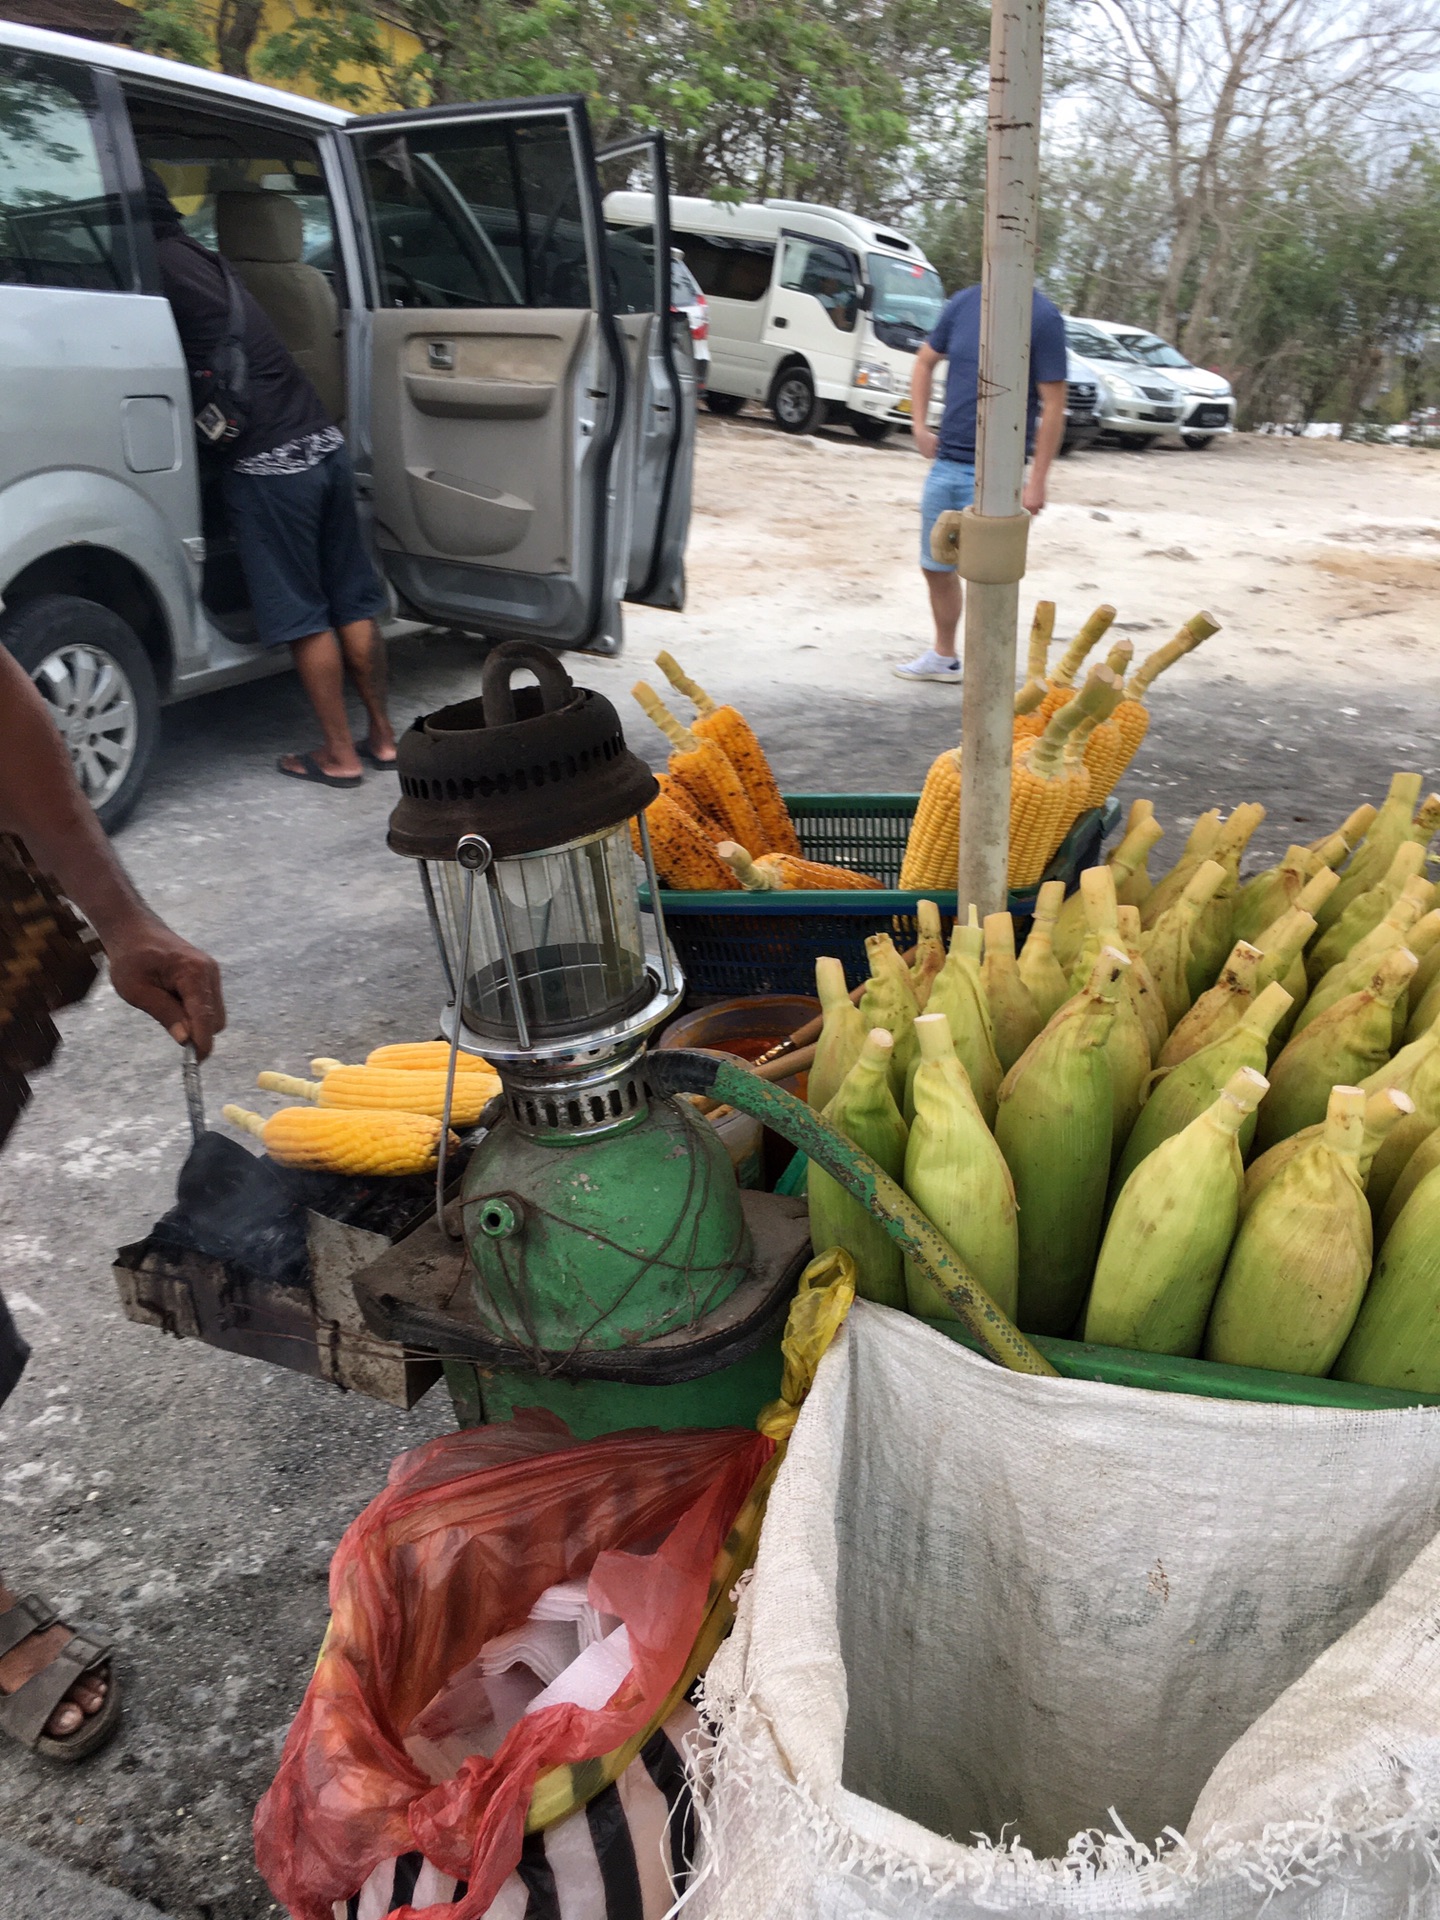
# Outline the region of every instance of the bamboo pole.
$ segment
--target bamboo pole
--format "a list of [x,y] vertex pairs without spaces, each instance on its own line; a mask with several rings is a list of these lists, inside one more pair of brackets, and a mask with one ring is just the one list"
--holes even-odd
[[[975,516],[980,520],[1010,518],[1021,513],[1036,238],[1045,0],[996,0],[991,13],[986,194],[977,424]],[[1019,580],[994,583],[965,579],[962,789],[958,879],[961,910],[974,901],[982,915],[1006,908],[1013,712]]]

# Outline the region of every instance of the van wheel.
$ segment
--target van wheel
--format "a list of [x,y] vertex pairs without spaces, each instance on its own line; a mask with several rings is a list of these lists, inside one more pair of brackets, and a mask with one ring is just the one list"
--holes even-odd
[[124,822],[136,804],[158,739],[159,699],[153,668],[133,629],[111,609],[77,596],[44,595],[22,604],[0,624],[0,640],[31,677],[69,750],[73,771],[105,830],[112,832]]
[[707,389],[704,398],[709,411],[721,416],[732,416],[738,414],[745,403],[744,397],[726,393],[717,392]]
[[783,371],[772,388],[771,407],[777,422],[783,431],[794,434],[809,432],[818,422],[821,406],[817,399],[813,380],[807,368],[798,364]]
[[1151,433],[1146,435],[1129,435],[1123,436],[1122,443],[1128,450],[1141,454],[1151,448],[1159,436]]
[[1213,436],[1205,433],[1187,432],[1181,435],[1183,444],[1187,449],[1199,451],[1208,447]]
[[870,444],[881,444],[889,438],[892,430],[892,423],[856,412],[851,412],[848,417],[851,426],[858,439]]

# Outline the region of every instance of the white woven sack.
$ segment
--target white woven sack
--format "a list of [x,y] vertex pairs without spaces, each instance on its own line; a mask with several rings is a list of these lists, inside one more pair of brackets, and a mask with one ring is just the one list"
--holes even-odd
[[711,1753],[702,1873],[684,1920],[840,1920],[875,1915],[955,1920],[1020,1911],[1035,1920],[1152,1913],[1210,1920],[1440,1920],[1440,1541],[1440,1409],[1354,1413],[1223,1401],[1006,1373],[899,1313],[857,1303],[846,1331],[824,1362],[779,1476],[735,1632],[709,1671],[706,1705],[721,1727]]

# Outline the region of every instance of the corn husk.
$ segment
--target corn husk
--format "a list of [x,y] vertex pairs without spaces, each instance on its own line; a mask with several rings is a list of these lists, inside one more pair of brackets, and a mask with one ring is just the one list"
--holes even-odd
[[1143,1351],[1196,1356],[1238,1221],[1243,1175],[1238,1133],[1265,1093],[1268,1084],[1259,1072],[1241,1067],[1228,1081],[1213,1103],[1137,1165],[1116,1201],[1102,1243],[1084,1325],[1084,1340]]
[[816,986],[822,1009],[822,1026],[807,1081],[807,1102],[815,1109],[822,1112],[859,1056],[867,1030],[859,1010],[850,998],[841,961],[832,957],[819,957],[816,962]]
[[1335,1086],[1330,1092],[1323,1134],[1299,1153],[1261,1190],[1239,1226],[1214,1303],[1204,1345],[1206,1359],[1318,1377],[1328,1373],[1345,1343],[1359,1311],[1372,1264],[1372,1227],[1358,1166],[1363,1143],[1365,1098],[1356,1086]]
[[1257,991],[1256,980],[1261,957],[1259,949],[1242,940],[1236,943],[1215,984],[1200,996],[1166,1040],[1154,1064],[1161,1069],[1174,1066],[1233,1027],[1253,1002]]
[[[1140,1111],[1152,1066],[1151,1040],[1137,996],[1131,992],[1132,965],[1123,976],[1106,1047],[1111,1069],[1113,1126],[1112,1156],[1118,1156]],[[1107,947],[1124,952],[1113,875],[1109,867],[1098,867],[1081,873],[1080,887],[1091,929],[1081,953],[1081,965],[1088,963],[1091,973],[1101,951]]]
[[1155,820],[1153,802],[1139,798],[1131,805],[1123,838],[1109,858],[1116,882],[1117,898],[1120,904],[1141,907],[1153,889],[1154,883],[1148,871],[1149,855],[1164,834],[1164,828]]
[[[957,1053],[987,1124],[993,1126],[999,1088],[1003,1076],[996,1048],[994,1031],[981,975],[983,933],[979,926],[957,923],[952,933],[947,959],[931,989],[927,1012],[945,1014]],[[901,1106],[908,1105],[908,1093]]]
[[[947,1238],[998,1307],[1013,1319],[1017,1306],[1018,1236],[1015,1188],[1005,1158],[985,1122],[958,1057],[944,1015],[923,1015],[915,1025],[920,1058],[913,1083],[914,1117],[905,1154],[903,1183],[908,1194]],[[920,1268],[907,1261],[903,1272],[909,1311],[927,1317],[954,1318],[954,1312]]]
[[[1322,853],[1338,839],[1344,842],[1344,851],[1340,858],[1345,858],[1359,845],[1378,814],[1378,810],[1372,803],[1364,803],[1353,811],[1335,832],[1309,844],[1312,852]],[[1325,864],[1339,869],[1340,859],[1326,857]]]
[[1220,809],[1214,808],[1201,815],[1194,824],[1179,858],[1171,869],[1159,879],[1142,905],[1142,926],[1148,931],[1164,911],[1178,899],[1197,867],[1209,857],[1220,836],[1223,816]]
[[1404,772],[1393,774],[1386,799],[1362,836],[1345,870],[1341,883],[1318,914],[1323,933],[1338,921],[1353,900],[1383,877],[1400,845],[1410,839],[1413,819],[1424,783],[1421,774]]
[[[1143,1109],[1126,1142],[1111,1183],[1111,1194],[1117,1196],[1136,1167],[1165,1140],[1182,1130],[1211,1105],[1235,1072],[1244,1067],[1263,1073],[1266,1064],[1270,1032],[1288,1005],[1288,997],[1277,982],[1266,988],[1228,1031],[1166,1072],[1155,1076]],[[1246,1118],[1241,1137],[1242,1152],[1247,1149],[1255,1130],[1255,1115]]]
[[[863,1297],[894,1308],[906,1306],[902,1254],[876,1216],[813,1161],[807,1172],[807,1192],[812,1246],[818,1253],[837,1246],[850,1253],[856,1264],[856,1291]],[[876,1028],[864,1036],[860,1054],[823,1112],[823,1117],[850,1141],[872,1157],[891,1178],[903,1179],[908,1131],[893,1094],[889,1075],[894,1040],[886,1028]]]
[[1440,1125],[1440,1024],[1407,1045],[1363,1083],[1368,1094],[1387,1086],[1398,1087],[1410,1096],[1416,1110],[1395,1127],[1378,1152],[1369,1177],[1368,1194],[1376,1217],[1383,1216],[1392,1193],[1412,1154],[1433,1128]]
[[1280,862],[1247,880],[1237,889],[1231,931],[1235,940],[1249,940],[1295,903],[1302,888],[1323,863],[1318,854],[1301,845],[1291,844]]
[[1007,911],[986,916],[982,924],[986,944],[980,974],[995,1033],[996,1051],[1003,1071],[1007,1072],[1046,1023],[1018,971],[1013,919]]
[[[1406,1093],[1393,1087],[1366,1095],[1363,1135],[1359,1166],[1362,1182],[1367,1182],[1376,1157],[1386,1138],[1400,1122],[1414,1112],[1414,1103]],[[1285,1138],[1252,1161],[1246,1172],[1242,1208],[1242,1216],[1264,1186],[1300,1151],[1324,1132],[1322,1121]]]
[[1251,838],[1265,818],[1265,808],[1253,802],[1237,806],[1223,825],[1211,856],[1224,868],[1224,878],[1202,910],[1190,937],[1191,955],[1188,978],[1192,1001],[1213,984],[1235,939],[1233,927],[1240,861]]
[[1106,1044],[1127,959],[1117,950],[1107,949],[1100,957],[1087,990],[1061,1009],[1016,1063],[1002,1084],[995,1131],[1015,1183],[1019,1210],[1019,1325],[1027,1331],[1064,1334],[1071,1332],[1082,1308],[1099,1242],[1113,1128],[1110,1070]]
[[1142,935],[1139,907],[1122,904],[1117,909],[1119,944],[1131,962],[1131,969],[1124,977],[1123,988],[1133,1001],[1145,1027],[1153,1063],[1168,1037],[1168,1023],[1163,1002],[1140,947]]
[[1148,966],[1163,1003],[1170,1029],[1177,1025],[1192,1004],[1193,954],[1191,939],[1204,909],[1225,879],[1225,869],[1219,862],[1207,859],[1198,863],[1173,903],[1153,922],[1142,946]]
[[[1418,969],[1419,955],[1411,936],[1421,918],[1433,889],[1430,883],[1421,879],[1410,882],[1376,927],[1361,939],[1346,957],[1328,970],[1315,984],[1292,1030],[1298,1033],[1329,1006],[1367,984],[1381,956],[1403,945],[1416,955]],[[1403,996],[1396,1009],[1397,1016],[1408,1016],[1408,1006]],[[1440,928],[1440,913],[1434,919]],[[1398,1022],[1403,1033],[1404,1018]],[[1428,934],[1421,939],[1428,943]]]
[[1406,1046],[1418,1040],[1440,1020],[1440,971],[1432,971],[1428,986],[1421,987],[1421,977],[1427,961],[1422,960],[1409,989],[1410,1009],[1403,1038]]
[[1436,1164],[1418,1182],[1383,1240],[1366,1295],[1352,1330],[1333,1368],[1336,1379],[1427,1394],[1440,1393],[1440,1166]]
[[916,906],[917,944],[910,966],[911,985],[919,1011],[925,1011],[934,980],[943,966],[946,955],[940,910],[935,902],[921,899]]
[[1069,998],[1068,980],[1054,952],[1053,935],[1056,919],[1064,901],[1065,889],[1062,880],[1042,884],[1037,896],[1031,928],[1017,961],[1018,972],[1044,1022]]
[[1425,857],[1424,848],[1407,839],[1396,851],[1390,865],[1380,880],[1353,898],[1341,915],[1326,930],[1322,913],[1322,932],[1306,957],[1307,974],[1313,986],[1329,970],[1347,957],[1361,940],[1375,929],[1411,881],[1419,878]]
[[1288,1136],[1325,1118],[1330,1089],[1338,1084],[1356,1085],[1389,1061],[1393,1036],[1393,1009],[1415,969],[1415,957],[1402,947],[1380,959],[1369,986],[1344,998],[1290,1039],[1270,1067],[1271,1090],[1261,1110],[1256,1135],[1256,1149],[1262,1152]]
[[[1372,1215],[1376,1218],[1376,1246],[1382,1248],[1390,1230],[1422,1179],[1440,1165],[1440,1125],[1428,1131],[1411,1153],[1393,1184],[1383,1209],[1377,1211],[1372,1202]],[[1392,1092],[1392,1098],[1400,1099],[1406,1096]],[[1409,1111],[1414,1112],[1414,1102],[1408,1102]]]
[[918,1010],[908,968],[888,933],[868,935],[865,943],[870,970],[859,1005],[862,1034],[880,1025],[890,1032],[895,1043],[890,1062],[891,1085],[898,1104],[903,1107],[907,1080],[917,1056],[913,1027]]

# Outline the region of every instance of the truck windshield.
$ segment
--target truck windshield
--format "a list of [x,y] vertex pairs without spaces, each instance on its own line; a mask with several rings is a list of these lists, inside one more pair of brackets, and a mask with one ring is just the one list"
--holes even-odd
[[893,333],[893,344],[916,350],[933,328],[944,305],[944,292],[938,274],[928,266],[907,262],[891,256],[871,253],[867,257],[868,274],[873,290],[872,324],[881,339]]

